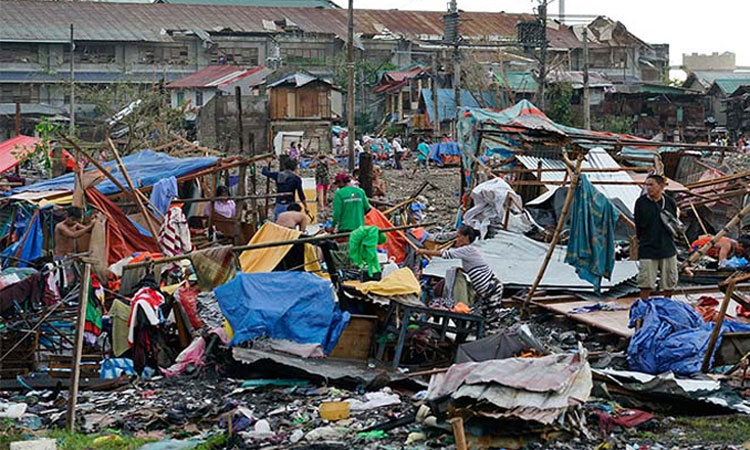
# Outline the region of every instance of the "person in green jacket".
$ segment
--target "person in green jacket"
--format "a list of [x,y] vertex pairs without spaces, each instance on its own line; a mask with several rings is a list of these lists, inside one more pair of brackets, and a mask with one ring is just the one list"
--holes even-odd
[[345,173],[339,173],[335,178],[334,183],[338,188],[334,196],[333,205],[332,227],[328,229],[329,233],[336,229],[340,232],[349,232],[354,230],[365,224],[365,214],[369,211],[370,207],[368,199],[364,190],[360,188],[349,185],[350,179],[349,175]]
[[387,239],[385,233],[382,233],[377,226],[360,226],[351,232],[349,239],[349,255],[353,264],[362,270],[367,269],[367,277],[362,276],[364,280],[379,280],[381,269],[378,259],[377,246],[385,243]]

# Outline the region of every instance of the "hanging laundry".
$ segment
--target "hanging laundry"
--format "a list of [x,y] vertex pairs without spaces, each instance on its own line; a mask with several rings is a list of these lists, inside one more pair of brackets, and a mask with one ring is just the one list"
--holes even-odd
[[172,177],[164,178],[153,185],[150,197],[150,201],[158,210],[162,214],[166,213],[173,199],[178,197],[178,188],[176,179],[173,175]]
[[[184,214],[181,208],[177,206],[173,206],[167,212],[165,216],[159,232],[159,244],[165,256],[175,256],[190,252],[192,248],[191,238],[186,216]],[[177,265],[175,263],[164,268],[164,270],[169,270]]]
[[598,191],[588,179],[585,174],[581,174],[580,183],[575,190],[571,210],[570,235],[565,262],[575,267],[577,273],[580,278],[591,283],[599,294],[602,276],[610,281],[615,261],[615,247],[614,242],[615,224],[619,218],[619,212],[605,195]]

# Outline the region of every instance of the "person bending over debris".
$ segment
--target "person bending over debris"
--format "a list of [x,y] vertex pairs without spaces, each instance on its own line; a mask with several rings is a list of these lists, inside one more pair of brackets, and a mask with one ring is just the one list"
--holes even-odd
[[336,229],[340,232],[350,232],[365,224],[364,216],[369,211],[370,207],[368,199],[364,190],[360,188],[349,185],[350,181],[349,175],[345,173],[340,173],[336,175],[334,182],[338,188],[334,196],[333,207],[332,226],[328,228],[329,233]]
[[91,231],[94,226],[93,220],[89,225],[84,225],[80,223],[84,214],[81,209],[77,207],[71,206],[66,209],[65,219],[56,225],[54,230],[55,246],[55,256],[63,256],[75,253],[82,250],[78,248],[78,239]]
[[462,269],[468,276],[472,286],[477,295],[477,305],[482,315],[486,318],[492,307],[500,302],[503,292],[503,286],[501,282],[492,271],[476,247],[472,245],[480,234],[479,231],[467,225],[458,228],[454,249],[436,250],[419,249],[417,253],[422,255],[437,256],[447,259],[460,259],[462,263]]
[[276,220],[276,223],[281,226],[292,229],[297,229],[302,232],[305,232],[308,221],[307,216],[302,211],[302,207],[297,203],[291,203],[288,207],[286,211],[281,213]]
[[295,191],[304,206],[304,210],[307,212],[306,200],[302,186],[302,180],[295,172],[298,163],[292,159],[287,159],[282,172],[275,172],[269,171],[267,167],[262,167],[262,174],[267,177],[273,179],[276,183],[276,189],[278,194],[288,194],[276,197],[276,205],[274,211],[274,217],[278,218],[281,213],[287,210],[289,204],[294,202]]
[[[737,240],[725,237],[720,238],[706,253],[707,256],[718,260],[720,266],[724,266],[726,261],[734,257],[743,257],[747,258],[750,253],[750,235],[743,235]],[[697,251],[713,239],[711,235],[703,235],[691,243],[691,252]]]
[[661,175],[650,174],[646,180],[646,195],[642,195],[635,203],[634,215],[638,242],[639,271],[637,280],[641,299],[648,299],[651,295],[658,278],[660,278],[659,291],[665,297],[669,298],[677,285],[678,277],[677,252],[673,237],[664,223],[661,216],[663,209],[676,217],[676,202],[671,198],[663,194],[665,186],[665,180]]

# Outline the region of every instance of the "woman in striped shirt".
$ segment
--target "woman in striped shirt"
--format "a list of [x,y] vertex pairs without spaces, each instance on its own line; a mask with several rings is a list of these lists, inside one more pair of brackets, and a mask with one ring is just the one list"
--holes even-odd
[[471,245],[479,235],[478,231],[469,226],[465,225],[458,229],[454,248],[440,251],[420,249],[419,254],[431,256],[439,256],[446,259],[461,259],[463,271],[468,275],[474,290],[477,294],[478,298],[476,303],[483,315],[485,310],[501,300],[503,291],[503,285],[487,264],[475,246]]

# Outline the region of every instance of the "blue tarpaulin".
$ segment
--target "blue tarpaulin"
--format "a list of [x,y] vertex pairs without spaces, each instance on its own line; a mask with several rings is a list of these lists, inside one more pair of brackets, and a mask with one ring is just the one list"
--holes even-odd
[[232,327],[234,335],[230,345],[236,345],[264,335],[274,339],[284,339],[303,344],[315,343],[320,344],[327,355],[334,348],[343,330],[349,322],[350,313],[341,311],[334,299],[334,288],[330,281],[306,272],[290,271],[286,272],[254,273],[241,273],[227,283],[215,289],[215,294],[222,312]]
[[593,186],[585,174],[581,174],[580,183],[575,190],[570,215],[570,234],[565,261],[576,268],[576,272],[580,278],[591,283],[599,294],[602,276],[610,280],[615,261],[615,247],[614,243],[615,225],[619,217],[619,213],[610,200]]
[[[43,246],[42,209],[40,209],[28,216],[17,219],[17,223],[23,224],[22,228],[17,230],[19,240],[2,251],[2,256],[10,256],[20,259],[17,266],[20,267],[28,267],[28,263],[43,256]],[[3,266],[7,266],[7,261],[4,261]],[[29,215],[29,210],[25,212]]]
[[456,156],[461,154],[460,148],[459,148],[457,143],[453,142],[442,142],[440,143],[435,143],[430,145],[430,149],[429,158],[437,163],[442,164],[445,162],[442,156]]
[[[658,374],[671,371],[679,375],[689,375],[700,371],[714,323],[707,323],[691,306],[682,302],[664,298],[654,298],[647,300],[638,300],[631,306],[629,327],[634,328],[638,319],[643,319],[641,328],[636,330],[630,341],[627,353],[627,360],[630,369],[651,374]],[[722,334],[726,332],[750,332],[750,326],[725,319],[722,328]],[[714,349],[721,345],[721,333]],[[710,361],[713,363],[713,354]]]
[[[219,160],[215,157],[202,157],[180,158],[173,157],[166,154],[149,150],[144,150],[138,153],[129,155],[121,159],[136,187],[150,186],[162,179],[170,176],[179,177],[213,165]],[[9,195],[30,191],[35,192],[57,190],[74,190],[74,173],[69,173],[52,179],[41,181],[32,185],[19,187],[9,191]],[[124,176],[119,170],[115,161],[104,162],[103,167],[112,168],[110,172],[123,186],[127,186]],[[96,187],[101,193],[107,195],[120,191],[110,180],[106,179],[100,183]]]
[[[438,89],[438,117],[440,122],[456,119],[457,110],[455,100],[455,93],[454,89]],[[485,105],[490,108],[495,108],[498,106],[495,100],[495,96],[488,91],[480,92],[482,93],[462,89],[460,94],[461,106],[463,107],[480,108],[481,106],[477,99],[481,98]],[[432,90],[428,88],[424,88],[421,93],[430,122],[434,123],[434,111]]]

